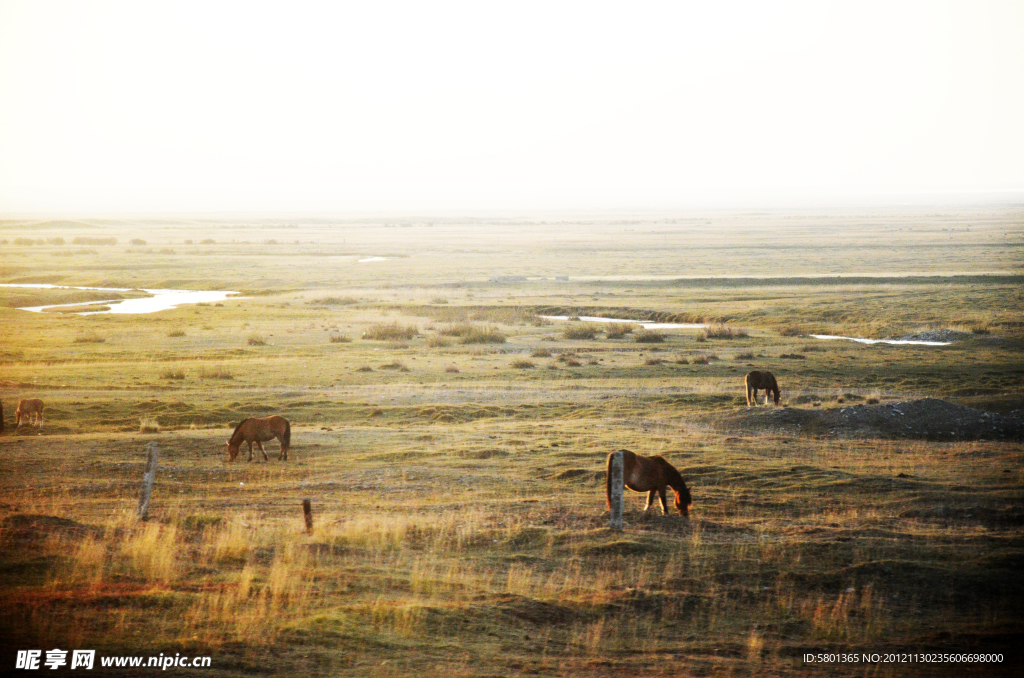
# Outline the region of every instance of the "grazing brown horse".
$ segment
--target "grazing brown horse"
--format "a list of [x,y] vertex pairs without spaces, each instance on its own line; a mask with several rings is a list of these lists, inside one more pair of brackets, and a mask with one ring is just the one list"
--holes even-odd
[[229,461],[233,461],[239,453],[242,442],[248,443],[248,461],[253,461],[253,446],[254,442],[266,461],[270,460],[262,444],[277,437],[281,446],[278,460],[287,460],[288,451],[290,447],[290,422],[283,417],[276,415],[263,418],[251,418],[243,420],[235,429],[227,444],[229,457]]
[[[643,511],[649,510],[658,494],[660,499],[663,515],[667,514],[666,487],[670,486],[674,491],[674,504],[680,514],[687,517],[693,502],[690,492],[679,472],[666,460],[660,456],[647,457],[636,454],[628,450],[620,450],[623,454],[623,475],[625,487],[636,492],[648,492],[647,502]],[[612,454],[608,458],[607,464],[606,493],[609,511],[611,507],[611,472]]]
[[44,406],[42,400],[33,398],[31,399],[23,399],[19,401],[16,413],[16,427],[20,427],[23,422],[28,423],[29,415],[32,415],[32,423],[41,429],[44,423],[43,410]]
[[769,392],[771,392],[775,405],[778,405],[780,401],[780,389],[774,376],[771,372],[751,371],[745,377],[745,382],[747,402],[747,406],[757,406],[757,390],[765,390],[765,405],[768,405],[768,400]]

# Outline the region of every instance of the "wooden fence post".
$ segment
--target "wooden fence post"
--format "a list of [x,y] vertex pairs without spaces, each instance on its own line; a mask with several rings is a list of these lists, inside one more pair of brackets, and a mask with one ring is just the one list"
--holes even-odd
[[150,442],[148,446],[147,464],[140,493],[140,497],[137,512],[137,518],[144,521],[148,519],[148,512],[152,488],[157,468],[159,450],[156,442]]
[[621,531],[623,527],[623,504],[624,482],[624,462],[622,450],[617,450],[612,455],[610,466],[610,525],[611,529]]
[[311,536],[313,532],[313,519],[310,499],[305,498],[302,503],[306,528],[306,533]]

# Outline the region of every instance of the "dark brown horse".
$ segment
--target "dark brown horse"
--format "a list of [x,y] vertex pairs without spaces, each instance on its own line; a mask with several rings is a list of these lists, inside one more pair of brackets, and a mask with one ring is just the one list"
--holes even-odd
[[[667,514],[666,487],[673,487],[675,508],[686,518],[693,502],[690,492],[679,472],[666,460],[660,456],[647,457],[636,454],[628,450],[620,450],[623,454],[624,486],[635,492],[647,492],[648,496],[644,511],[649,510],[655,500],[656,495],[660,497],[663,514]],[[608,458],[607,465],[606,494],[609,511],[611,508],[611,465],[614,452]]]
[[287,460],[288,452],[290,445],[290,422],[282,416],[274,415],[263,418],[251,418],[243,420],[235,429],[227,444],[229,457],[229,461],[233,461],[239,453],[242,442],[248,443],[248,461],[253,461],[253,443],[257,446],[258,450],[262,453],[265,461],[269,460],[262,443],[277,438],[280,442],[281,448],[278,460]]
[[16,428],[21,426],[23,422],[28,423],[30,414],[32,418],[32,423],[41,429],[44,423],[43,412],[44,407],[43,402],[39,399],[33,398],[20,400],[16,412]]
[[757,390],[764,390],[765,394],[765,405],[768,405],[768,400],[769,392],[771,392],[775,406],[780,404],[780,389],[774,376],[771,372],[751,371],[745,377],[746,396],[747,400],[747,406],[757,406]]

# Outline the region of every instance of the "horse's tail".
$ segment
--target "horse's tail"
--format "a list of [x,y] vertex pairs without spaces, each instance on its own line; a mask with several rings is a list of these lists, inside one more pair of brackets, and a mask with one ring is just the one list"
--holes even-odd
[[291,431],[290,422],[285,418],[285,425],[284,432],[282,438],[283,446],[286,450],[290,448],[290,439]]
[[0,433],[3,433],[5,429],[4,430],[4,426],[3,411],[2,402],[0,402]]

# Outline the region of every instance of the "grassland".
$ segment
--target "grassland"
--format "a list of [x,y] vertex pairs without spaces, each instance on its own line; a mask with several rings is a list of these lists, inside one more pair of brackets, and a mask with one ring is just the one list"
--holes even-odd
[[[753,366],[774,371],[790,408],[816,410],[869,400],[888,403],[932,396],[1003,414],[1024,404],[1024,216],[1018,208],[985,210],[806,214],[740,214],[578,219],[258,220],[146,219],[0,222],[0,283],[241,290],[244,297],[144,316],[33,314],[15,307],[99,300],[76,291],[0,288],[0,391],[8,432],[0,438],[0,627],[6,649],[93,648],[104,654],[212,655],[211,675],[744,675],[1013,675],[1021,668],[1024,458],[1019,440],[879,439],[728,425],[746,411],[741,376]],[[623,533],[607,530],[602,468],[608,452],[620,447],[668,457],[686,476],[696,501],[691,519],[640,513],[640,495],[631,495]],[[281,413],[294,423],[290,461],[254,463],[226,463],[224,440],[241,417]],[[808,652],[1002,652],[1003,665],[810,665],[801,659]],[[588,315],[714,323],[714,330],[660,330],[663,342],[637,342],[638,332],[573,333],[539,315]],[[937,328],[963,331],[967,338],[944,347],[866,345],[810,339],[810,333],[894,338]],[[133,518],[149,441],[158,442],[162,458],[148,523]],[[14,406],[21,397],[41,397],[47,404],[45,429],[12,432]],[[301,499],[314,501],[315,532],[304,534]],[[117,239],[114,245],[67,246],[84,237]]]

